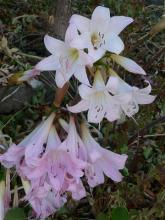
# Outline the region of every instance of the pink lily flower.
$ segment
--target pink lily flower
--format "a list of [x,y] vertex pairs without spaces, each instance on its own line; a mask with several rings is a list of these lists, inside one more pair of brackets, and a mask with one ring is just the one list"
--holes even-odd
[[120,182],[122,180],[122,176],[120,172],[118,171],[124,168],[127,157],[128,156],[124,154],[120,155],[109,150],[102,148],[92,137],[90,133],[88,128],[83,123],[81,127],[82,139],[86,147],[88,154],[88,166],[85,170],[85,175],[87,178],[88,184],[92,187],[94,187],[102,183],[104,183],[104,174],[116,182]]

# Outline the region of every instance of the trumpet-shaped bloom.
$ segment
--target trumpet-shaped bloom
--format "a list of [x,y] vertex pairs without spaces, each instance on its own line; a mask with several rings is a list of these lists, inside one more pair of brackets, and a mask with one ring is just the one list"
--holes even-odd
[[103,79],[99,71],[97,72],[96,72],[94,80],[93,87],[89,87],[85,85],[80,85],[79,88],[79,93],[82,99],[79,103],[73,106],[68,106],[69,111],[76,113],[89,110],[88,111],[88,122],[99,123],[101,122],[104,117],[106,117],[109,121],[113,121],[120,118],[120,109],[118,108],[119,104],[115,99],[115,97],[111,96],[108,91],[107,86],[106,87]]
[[66,201],[66,196],[64,195],[62,196],[51,188],[51,186],[45,182],[39,185],[34,188],[32,188],[25,198],[27,200],[28,200],[35,211],[38,218],[43,219],[44,219],[50,215],[55,213],[56,210],[63,206]]
[[63,185],[65,181],[73,182],[75,180],[79,181],[79,178],[83,176],[83,168],[87,165],[81,160],[77,159],[76,154],[76,147],[79,148],[73,145],[77,144],[73,136],[71,141],[70,137],[70,133],[67,139],[62,143],[60,143],[60,141],[57,135],[58,134],[54,132],[54,128],[52,128],[48,138],[46,151],[42,158],[38,161],[38,163],[35,168],[31,172],[27,173],[27,177],[32,180],[47,176],[49,181],[49,185],[50,183],[54,189],[58,191],[62,190]]
[[93,57],[96,62],[99,59],[104,55],[105,51],[109,51],[118,54],[124,49],[124,45],[122,41],[119,36],[118,36],[123,29],[132,22],[133,22],[133,19],[129,17],[119,16],[110,17],[110,12],[108,8],[99,6],[98,5],[93,12],[91,19],[78,15],[73,15],[70,20],[70,24],[74,24],[77,28],[81,34],[79,36],[75,37],[71,43],[72,46],[81,49],[88,48],[88,54]]
[[81,127],[82,139],[86,147],[88,155],[88,166],[85,170],[85,174],[87,178],[88,184],[92,187],[94,187],[104,182],[104,174],[110,178],[114,181],[119,182],[122,180],[122,176],[120,172],[118,171],[124,168],[127,157],[127,155],[119,155],[101,147],[92,137],[88,129],[83,123]]
[[26,138],[17,145],[13,144],[7,151],[7,152],[2,155],[0,155],[0,161],[5,167],[10,168],[13,166],[16,166],[18,172],[20,172],[23,176],[23,170],[29,169],[34,166],[38,159],[42,154],[45,149],[45,143],[46,145],[48,135],[54,119],[55,114],[51,114],[48,118],[48,119],[39,124],[34,131],[29,134]]
[[91,65],[93,61],[91,57],[83,51],[78,49],[75,47],[70,46],[70,42],[72,41],[74,37],[78,35],[78,33],[74,25],[70,25],[67,30],[66,33],[65,38],[65,42],[56,39],[47,35],[45,36],[44,41],[45,45],[47,49],[52,55],[46,58],[41,61],[36,65],[36,69],[40,70],[41,71],[47,71],[56,70],[56,72],[55,79],[58,87],[62,87],[72,76],[73,75],[81,82],[85,84],[89,85],[89,82],[86,73],[85,66],[87,65]]
[[148,85],[146,88],[140,89],[134,86],[131,86],[121,79],[120,77],[116,76],[111,76],[108,81],[107,86],[108,90],[114,95],[120,104],[120,108],[126,115],[130,117],[137,113],[139,109],[139,104],[148,104],[152,103],[155,99],[156,97],[152,95],[150,95],[151,91],[151,86],[148,81]]

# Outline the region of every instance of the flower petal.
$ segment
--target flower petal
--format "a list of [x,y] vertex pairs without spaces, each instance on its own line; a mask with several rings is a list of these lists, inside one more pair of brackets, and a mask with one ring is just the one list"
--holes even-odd
[[50,130],[47,142],[46,151],[57,149],[60,145],[61,143],[61,141],[59,137],[55,128],[55,126],[52,126]]
[[87,48],[92,47],[90,32],[85,32],[80,35],[76,37],[70,42],[70,46],[74,48],[80,49],[84,49]]
[[94,33],[96,32],[97,34],[98,32],[105,33],[107,31],[109,23],[110,23],[110,12],[109,8],[104,7],[100,6],[97,6],[93,12],[92,14],[91,23],[91,32]]
[[138,93],[135,95],[135,98],[138,104],[149,104],[153,102],[155,100],[156,96],[144,94]]
[[88,122],[99,123],[101,122],[105,115],[106,110],[106,106],[104,97],[102,96],[96,96],[98,95],[91,97],[90,104],[88,112]]
[[70,44],[70,42],[77,36],[78,38],[78,31],[75,25],[74,24],[70,24],[67,29],[65,35],[65,44],[66,42],[69,46]]
[[78,89],[79,91],[79,93],[82,99],[89,99],[89,97],[92,93],[93,91],[91,87],[90,89],[90,87],[83,84],[81,84]]
[[57,70],[60,66],[60,65],[59,61],[57,57],[53,55],[50,56],[46,58],[45,58],[38,63],[35,67],[36,70],[43,71],[50,71]]
[[112,165],[114,164],[109,163],[109,161],[102,159],[104,160],[101,160],[99,164],[100,164],[100,166],[105,174],[107,176],[112,179],[112,180],[116,182],[120,182],[122,180],[122,176],[118,169],[117,168]]
[[72,24],[76,25],[77,29],[82,33],[84,32],[88,32],[90,29],[90,19],[89,19],[85,17],[80,15],[75,14],[71,16],[70,20],[70,24]]
[[85,66],[79,66],[79,68],[77,68],[77,70],[74,75],[80,82],[86,85],[90,85],[86,72]]
[[119,35],[122,30],[131,23],[133,22],[133,19],[131,17],[121,16],[115,16],[111,17],[109,25],[109,32],[111,33],[115,33],[113,34]]
[[120,37],[114,34],[108,34],[106,35],[105,36],[105,45],[103,45],[103,49],[104,48],[109,51],[114,53],[119,54],[124,50],[124,44]]
[[89,102],[85,100],[83,100],[81,101],[75,105],[73,106],[67,106],[68,110],[71,112],[76,113],[84,111],[87,111],[89,107]]
[[55,56],[60,56],[62,52],[64,52],[66,48],[65,44],[64,42],[54,38],[47,35],[44,37],[44,43],[48,51],[52,54],[57,55]]
[[146,75],[145,71],[140,67],[137,63],[130,59],[125,57],[113,54],[112,56],[111,54],[111,58],[117,63],[130,72],[138,74]]

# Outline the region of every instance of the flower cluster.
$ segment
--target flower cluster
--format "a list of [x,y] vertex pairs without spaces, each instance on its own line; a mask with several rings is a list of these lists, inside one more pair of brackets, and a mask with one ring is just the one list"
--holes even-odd
[[[65,36],[65,42],[58,40],[47,35],[44,39],[45,46],[52,55],[44,59],[37,64],[35,68],[40,71],[56,70],[55,78],[58,87],[62,87],[73,75],[82,83],[79,87],[79,93],[82,99],[77,105],[68,108],[71,112],[76,113],[88,110],[88,122],[100,123],[104,117],[111,121],[120,119],[124,116],[132,117],[139,109],[139,104],[149,104],[153,102],[156,96],[149,95],[151,91],[150,83],[145,89],[139,89],[136,87],[128,84],[120,78],[118,74],[111,68],[113,62],[114,62],[120,65],[128,71],[133,73],[145,75],[145,72],[137,63],[130,59],[119,55],[124,49],[124,44],[119,35],[123,29],[133,21],[132,17],[118,16],[110,17],[110,12],[108,8],[98,6],[93,13],[91,19],[78,15],[73,15],[70,20],[70,23]],[[110,62],[107,66],[108,70],[108,76],[104,77],[101,71],[96,64],[101,59]],[[92,86],[86,71],[86,67],[93,67],[93,84]],[[105,87],[105,81],[107,82]]]
[[[78,89],[81,100],[74,106],[67,105],[68,112],[79,113],[87,110],[87,122],[99,123],[105,118],[110,122],[121,119],[126,116],[131,117],[137,113],[141,104],[149,104],[153,102],[155,98],[151,93],[151,84],[147,81],[147,87],[143,88],[132,86],[127,83],[112,69],[116,64],[135,74],[146,75],[145,71],[136,63],[130,59],[120,55],[124,48],[124,44],[119,35],[123,29],[133,21],[131,17],[118,16],[110,17],[110,12],[108,8],[97,6],[93,13],[91,19],[78,15],[73,15],[70,20],[65,36],[65,42],[46,35],[44,39],[45,46],[51,55],[38,63],[33,70],[26,71],[19,79],[20,82],[29,80],[38,75],[43,71],[56,71],[55,76],[55,80],[58,87],[61,88],[74,76],[80,83]],[[54,120],[56,116],[53,112],[49,117],[38,125],[36,129],[17,145],[12,144],[8,151],[0,156],[0,162],[7,168],[15,167],[18,174],[21,178],[24,186],[28,184],[25,198],[31,205],[35,211],[38,218],[42,219],[52,214],[66,203],[68,195],[77,201],[86,196],[86,190],[82,181],[85,179],[90,187],[94,187],[104,182],[105,175],[117,183],[123,179],[120,170],[124,168],[127,157],[127,155],[119,155],[101,147],[92,136],[85,121],[79,127],[75,125],[75,119],[71,116],[69,124],[60,119],[61,128],[66,131],[62,133],[55,128]]]
[[47,119],[38,125],[36,129],[17,145],[13,144],[8,150],[7,152],[0,156],[0,160],[3,165],[8,168],[15,166],[17,172],[22,179],[29,182],[29,187],[26,191],[26,195],[25,199],[30,203],[39,218],[44,218],[52,214],[67,201],[67,197],[70,193],[73,199],[78,200],[86,196],[86,191],[82,182],[82,177],[85,176],[90,187],[94,187],[104,182],[104,174],[117,182],[122,181],[122,174],[118,171],[124,168],[127,157],[126,155],[119,155],[103,148],[97,143],[91,135],[89,130],[83,122],[81,125],[81,132],[78,134],[73,117],[71,117],[69,125],[65,123],[66,137],[60,138],[53,123],[55,115],[53,112]]

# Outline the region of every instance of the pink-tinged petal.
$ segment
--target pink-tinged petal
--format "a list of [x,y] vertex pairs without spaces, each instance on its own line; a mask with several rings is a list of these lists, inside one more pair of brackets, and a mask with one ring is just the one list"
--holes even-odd
[[83,33],[77,37],[76,37],[70,42],[70,46],[74,48],[80,49],[84,49],[87,48],[92,47],[90,32],[87,32]]
[[121,155],[105,149],[103,149],[104,156],[110,164],[114,165],[114,167],[116,167],[118,169],[123,169],[125,166],[126,161],[128,157],[127,155],[123,154]]
[[130,59],[125,57],[113,54],[112,56],[111,54],[111,57],[116,63],[120,65],[124,68],[130,72],[138,74],[146,75],[145,71],[140,67],[137,63]]
[[138,92],[135,96],[135,98],[138,104],[149,104],[153,102],[155,100],[156,96],[150,95],[139,93]]
[[72,194],[72,198],[76,200],[79,200],[85,197],[86,196],[86,192],[84,187],[81,181],[81,179],[78,183],[76,182],[71,183],[68,188],[67,191],[70,191]]
[[122,180],[122,176],[118,169],[111,164],[106,160],[101,160],[99,164],[106,176],[107,176],[112,179],[112,180],[116,182],[120,182]]
[[71,16],[70,20],[70,24],[72,24],[76,25],[77,29],[82,33],[84,32],[88,32],[90,29],[90,19],[89,19],[85,17],[80,15],[75,14]]
[[89,165],[85,170],[85,175],[87,179],[87,181],[90,187],[94,187],[96,186],[104,183],[104,175],[102,170],[98,164],[97,163],[95,164]]
[[90,87],[83,84],[81,84],[78,89],[79,91],[79,93],[82,99],[84,99],[88,100],[90,96],[93,92],[92,88],[90,88]]
[[61,143],[61,141],[59,137],[55,128],[55,126],[52,126],[50,130],[49,135],[47,141],[46,151],[57,149],[60,145]]
[[110,12],[109,8],[104,7],[100,6],[97,6],[93,12],[92,14],[91,23],[91,31],[93,32],[95,32],[100,33],[98,32],[105,33],[107,31],[109,23],[110,23]]
[[75,77],[82,83],[86,85],[89,85],[90,87],[90,85],[87,75],[86,71],[85,66],[79,66],[79,68],[77,68],[76,72],[74,74]]
[[18,147],[17,145],[13,144],[12,144],[7,151],[8,152],[6,152],[2,155],[0,155],[0,161],[3,165],[4,166],[7,168],[12,168],[10,167],[17,166],[20,162],[20,161],[24,154],[25,149],[23,148],[25,147]]
[[75,25],[71,23],[68,27],[65,34],[65,43],[67,43],[69,45],[74,38],[77,37],[78,37],[78,31]]
[[124,44],[120,37],[114,34],[108,34],[106,35],[105,36],[105,45],[103,45],[103,48],[109,51],[110,52],[117,54],[120,54],[124,49]]
[[[25,159],[27,164],[29,165],[33,165],[37,162],[36,161],[44,149],[44,146],[47,141],[47,138],[51,127],[55,116],[53,112],[44,122],[41,127],[37,130],[35,134],[33,134],[29,140],[29,144],[28,142],[25,149]],[[24,143],[20,143],[20,145],[22,144]]]
[[74,118],[72,117],[70,117],[70,119],[68,131],[68,135],[66,141],[66,143],[68,150],[66,150],[76,157],[78,154],[78,144],[77,146],[78,141],[78,137],[75,125]]
[[68,110],[71,112],[76,113],[84,111],[87,111],[89,107],[89,102],[85,100],[83,100],[81,101],[75,105],[73,106],[67,106]]
[[56,56],[52,55],[50,56],[46,58],[45,58],[38,63],[35,67],[35,69],[36,69],[40,71],[50,71],[57,70],[60,66],[59,60]]
[[115,16],[111,17],[109,25],[109,32],[111,33],[115,33],[113,34],[119,35],[122,30],[131,23],[133,22],[133,19],[131,17],[119,16]]
[[57,57],[61,55],[61,53],[63,53],[66,49],[65,43],[64,42],[54,38],[47,35],[44,37],[44,43],[48,51],[52,54],[56,55]]

